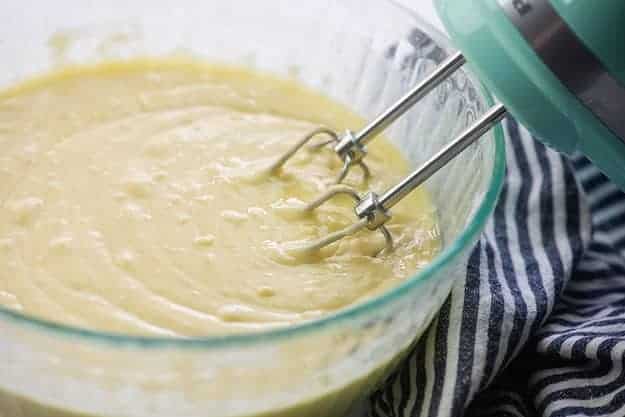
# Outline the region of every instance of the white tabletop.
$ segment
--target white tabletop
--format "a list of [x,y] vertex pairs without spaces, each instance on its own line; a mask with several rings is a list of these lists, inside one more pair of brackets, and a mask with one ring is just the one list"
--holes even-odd
[[443,27],[440,21],[437,16],[433,3],[434,0],[395,0],[399,3],[416,11],[423,17],[432,24],[439,29],[444,31]]

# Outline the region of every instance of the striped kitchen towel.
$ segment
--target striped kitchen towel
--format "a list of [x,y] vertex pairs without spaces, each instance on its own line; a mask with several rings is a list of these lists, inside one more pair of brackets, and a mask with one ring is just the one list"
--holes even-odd
[[507,144],[507,179],[496,210],[472,254],[465,278],[459,282],[424,336],[406,360],[371,399],[370,415],[374,417],[511,416],[533,417],[606,416],[625,416],[625,371],[622,366],[625,355],[625,195],[583,157],[568,158],[548,149],[512,120],[504,122]]

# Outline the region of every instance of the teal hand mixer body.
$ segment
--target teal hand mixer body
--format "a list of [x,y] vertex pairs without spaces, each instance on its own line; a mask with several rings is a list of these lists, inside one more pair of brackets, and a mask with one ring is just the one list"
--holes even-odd
[[366,176],[370,175],[365,163],[366,144],[466,62],[501,102],[489,110],[476,122],[400,183],[381,194],[370,192],[361,196],[353,189],[344,185],[331,186],[326,193],[306,206],[305,210],[313,210],[334,196],[343,194],[351,196],[356,202],[355,212],[359,220],[356,224],[318,240],[304,244],[301,249],[306,251],[315,250],[363,229],[380,230],[386,238],[386,250],[392,249],[392,237],[384,225],[391,217],[389,209],[497,123],[509,112],[537,137],[557,150],[566,153],[579,151],[585,155],[615,183],[625,190],[625,0],[437,0],[437,10],[447,30],[460,51],[449,58],[403,97],[360,131],[339,134],[327,128],[318,129],[300,141],[291,150],[272,165],[270,170],[275,173],[301,148],[316,136],[325,135],[329,139],[316,147],[330,145],[344,164],[336,183],[342,182],[352,166],[360,166]]
[[540,139],[559,151],[567,153],[577,150],[587,156],[613,181],[625,190],[625,0],[438,0],[437,6],[439,14],[456,45],[462,50],[473,70],[506,107],[510,113]]

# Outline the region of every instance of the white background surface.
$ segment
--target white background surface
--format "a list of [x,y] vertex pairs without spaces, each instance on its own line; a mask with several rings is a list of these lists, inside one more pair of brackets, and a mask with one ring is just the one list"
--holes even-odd
[[434,0],[395,0],[399,3],[405,6],[414,10],[427,20],[429,22],[439,29],[443,31],[443,27],[437,16],[433,3]]

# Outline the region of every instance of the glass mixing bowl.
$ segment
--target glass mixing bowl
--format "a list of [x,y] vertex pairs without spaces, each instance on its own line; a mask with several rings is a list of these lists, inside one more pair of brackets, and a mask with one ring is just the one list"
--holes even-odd
[[[469,253],[495,204],[504,173],[504,147],[501,130],[497,127],[426,183],[437,207],[443,250],[430,265],[390,292],[322,319],[292,327],[253,334],[179,340],[163,338],[133,337],[71,328],[0,309],[0,416],[25,417],[84,415],[139,417],[250,416],[340,417],[355,403],[376,387],[387,371],[423,332],[447,296],[455,279],[465,274]],[[295,79],[339,101],[368,119],[395,100],[448,54],[449,43],[420,19],[392,1],[331,0],[308,2],[227,0],[132,0],[85,1],[81,0],[25,0],[0,2],[0,58],[0,87],[64,64],[133,57],[181,54],[252,68]],[[470,74],[460,71],[398,121],[387,135],[416,167],[489,107],[491,99]]]

